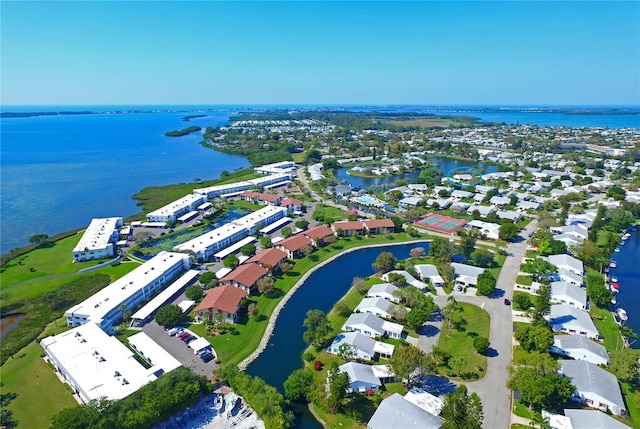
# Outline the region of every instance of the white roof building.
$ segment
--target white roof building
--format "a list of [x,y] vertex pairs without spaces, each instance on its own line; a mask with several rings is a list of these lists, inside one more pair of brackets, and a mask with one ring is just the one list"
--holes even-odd
[[327,353],[334,354],[340,354],[340,348],[344,345],[351,348],[356,359],[371,360],[378,356],[388,358],[390,358],[393,354],[394,346],[389,344],[378,342],[367,336],[358,332],[348,332],[344,333],[339,333],[334,339],[332,343],[327,350]]
[[574,335],[581,335],[589,338],[600,339],[599,333],[589,314],[574,307],[566,304],[556,304],[551,306],[550,313],[547,317],[552,327],[553,331],[558,332],[563,332]]
[[456,278],[455,280],[457,284],[464,286],[471,286],[475,287],[477,284],[478,276],[486,270],[484,268],[476,267],[460,263],[454,263],[449,264],[454,268]]
[[559,360],[561,374],[570,378],[571,382],[576,388],[573,394],[572,400],[586,405],[593,408],[597,408],[603,410],[609,410],[616,415],[622,415],[626,414],[626,408],[617,379],[614,375],[596,365],[585,361],[575,360]]
[[343,331],[358,332],[363,334],[372,338],[387,336],[393,338],[402,338],[403,325],[387,321],[371,313],[352,313],[341,328]]
[[406,271],[404,270],[393,270],[382,275],[381,278],[386,281],[389,281],[389,274],[398,274],[403,276],[406,280],[407,284],[415,287],[421,290],[425,290],[428,286],[427,284],[423,282],[418,280]]
[[604,346],[591,340],[579,335],[555,335],[553,344],[549,350],[553,353],[566,356],[578,360],[583,360],[598,365],[607,365],[610,357],[609,354]]
[[428,412],[409,401],[396,392],[382,401],[367,424],[367,429],[405,429],[409,428],[432,429],[440,429],[443,423],[443,419]]
[[583,284],[583,277],[571,271],[569,271],[561,267],[558,271],[558,276],[561,281],[571,283],[575,285],[580,286]]
[[444,285],[444,279],[440,276],[438,271],[435,265],[429,264],[418,264],[413,267],[424,281],[425,280],[429,282],[436,287],[440,287]]
[[393,295],[395,291],[399,290],[399,288],[389,283],[379,283],[371,286],[367,293],[367,297],[380,297],[388,300],[397,304],[400,300],[397,296]]
[[124,345],[116,338],[107,334],[97,325],[93,323],[88,323],[65,332],[45,338],[40,343],[50,361],[78,395],[84,403],[103,397],[113,400],[121,399],[134,392],[147,383],[156,379],[156,373],[164,372],[161,367],[155,366],[148,369],[138,362],[133,352]]
[[72,307],[64,313],[68,326],[75,327],[90,322],[97,324],[104,330],[109,333],[113,330],[113,325],[122,318],[123,311],[120,307],[123,303],[130,312],[139,304],[153,297],[156,293],[190,267],[190,255],[162,251],[153,258],[82,302]]
[[441,412],[444,405],[444,400],[437,396],[433,395],[425,390],[417,387],[412,387],[404,396],[405,399],[423,409],[433,415],[438,416]]
[[206,201],[205,195],[202,195],[189,194],[158,209],[147,214],[146,217],[148,222],[174,222],[182,215],[196,209],[200,205]]
[[499,233],[500,225],[498,224],[476,220],[470,220],[465,226],[465,227],[477,229],[479,233],[489,239],[499,239]]
[[563,281],[559,282],[553,282],[550,284],[551,288],[551,301],[560,304],[567,304],[582,310],[588,311],[588,303],[586,290],[572,283]]
[[566,417],[570,418],[571,426],[569,429],[628,429],[631,427],[624,424],[603,412],[597,410],[565,409],[564,412]]
[[349,378],[349,386],[346,390],[350,393],[355,392],[361,392],[365,393],[370,390],[375,392],[379,390],[382,385],[382,383],[375,375],[373,371],[372,366],[360,363],[352,362],[348,362],[338,367],[339,371],[347,374]]
[[268,175],[275,174],[295,174],[296,167],[296,163],[292,161],[281,161],[283,162],[274,163],[261,166],[253,168],[255,173]]
[[119,229],[123,224],[123,218],[119,217],[113,217],[109,218],[94,218],[91,222],[78,243],[72,251],[74,262],[86,261],[115,255],[115,251],[114,243],[119,239]]
[[254,186],[263,187],[265,188],[278,186],[290,183],[292,174],[286,173],[281,174],[275,174],[250,180],[203,188],[194,189],[193,193],[196,195],[203,195],[210,199],[219,196],[223,197],[237,195],[249,189]]
[[376,297],[374,298],[363,298],[354,311],[364,313],[370,313],[383,318],[388,319],[392,317],[391,312],[398,306],[383,298]]

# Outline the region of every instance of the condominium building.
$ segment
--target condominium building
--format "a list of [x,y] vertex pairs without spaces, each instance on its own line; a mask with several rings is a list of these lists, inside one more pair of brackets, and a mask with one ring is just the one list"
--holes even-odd
[[292,175],[288,173],[281,173],[244,181],[221,185],[203,188],[194,189],[193,194],[205,196],[208,200],[219,196],[223,197],[239,195],[241,193],[255,186],[266,188],[277,187],[288,183],[291,181]]
[[189,194],[154,211],[147,214],[146,217],[148,222],[175,222],[178,217],[195,209],[206,201],[206,197],[202,195]]
[[115,243],[119,237],[119,229],[123,224],[123,218],[119,217],[113,217],[109,218],[94,218],[91,222],[78,243],[75,247],[72,252],[74,262],[78,262],[98,259],[115,255]]

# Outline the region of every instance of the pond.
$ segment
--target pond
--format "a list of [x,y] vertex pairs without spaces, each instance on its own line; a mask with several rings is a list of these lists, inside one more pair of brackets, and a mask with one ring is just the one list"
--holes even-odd
[[[307,346],[303,339],[303,333],[305,329],[302,324],[309,309],[319,309],[326,313],[349,290],[354,277],[366,277],[375,273],[371,265],[382,251],[391,252],[398,259],[408,259],[410,250],[416,247],[424,247],[428,253],[429,242],[414,242],[406,244],[361,249],[346,253],[334,261],[318,269],[307,280],[295,293],[281,312],[272,336],[265,351],[247,368],[247,373],[261,378],[284,393],[283,384],[291,372],[304,366],[301,356]],[[296,420],[295,428],[304,429],[321,427],[304,407],[302,416]]]
[[[422,169],[420,169],[395,176],[389,177],[368,178],[349,175],[348,171],[351,167],[347,168],[340,168],[335,170],[335,176],[341,182],[345,181],[355,187],[367,188],[373,185],[392,185],[400,180],[405,180],[409,182],[418,177]],[[435,168],[446,176],[451,172],[457,169],[465,167],[472,167],[481,169],[485,173],[490,173],[498,171],[497,165],[490,165],[468,161],[439,157],[433,157],[426,160],[438,164]],[[366,165],[360,165],[363,167]]]
[[4,316],[0,319],[0,340],[2,340],[5,336],[7,334],[12,330],[16,328],[18,324],[25,316],[25,314],[14,314],[10,315]]

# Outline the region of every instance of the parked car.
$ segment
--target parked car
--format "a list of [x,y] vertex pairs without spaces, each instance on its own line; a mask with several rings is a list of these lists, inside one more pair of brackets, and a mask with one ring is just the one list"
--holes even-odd
[[207,353],[211,353],[211,351],[210,347],[206,347],[202,349],[197,351],[197,353],[200,357],[201,356]]
[[188,336],[190,336],[190,334],[185,332],[180,335],[179,334],[179,339],[183,341],[184,341],[184,339]]
[[214,358],[213,355],[209,352],[206,353],[200,356],[201,360],[206,363],[211,361]]
[[185,337],[181,337],[181,340],[186,343],[187,343],[193,339],[195,339],[196,338],[189,334],[188,333]]
[[511,303],[509,299],[505,298],[504,300],[504,304],[506,305],[510,305]]

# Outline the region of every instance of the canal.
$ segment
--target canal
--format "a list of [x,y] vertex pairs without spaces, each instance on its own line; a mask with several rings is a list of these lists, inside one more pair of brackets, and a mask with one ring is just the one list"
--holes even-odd
[[[405,180],[410,182],[421,174],[421,169],[390,177],[383,177],[369,178],[354,176],[347,173],[350,168],[339,168],[335,170],[335,176],[341,182],[345,181],[355,187],[367,188],[374,185],[389,185],[393,184],[399,180]],[[485,173],[490,173],[498,171],[497,165],[490,165],[468,161],[439,157],[433,157],[426,160],[438,164],[438,166],[434,168],[441,172],[446,176],[455,169],[463,167],[471,167],[478,168]],[[366,167],[366,165],[359,165],[362,167]]]
[[[633,331],[640,334],[640,231],[631,232],[631,236],[621,248],[620,252],[611,255],[611,259],[617,261],[617,267],[611,270],[611,275],[617,277],[620,287],[617,297],[617,306],[625,309],[629,318],[626,325],[633,329]],[[640,349],[640,341],[637,341],[631,346],[636,349]]]
[[[304,366],[301,356],[307,346],[303,339],[303,322],[309,309],[319,309],[326,313],[349,290],[354,277],[366,277],[374,274],[372,264],[380,253],[384,251],[391,252],[398,259],[408,258],[411,248],[424,247],[428,253],[429,242],[413,242],[413,243],[355,250],[318,269],[307,280],[295,293],[281,312],[270,340],[265,350],[247,369],[247,373],[261,378],[284,393],[283,384],[291,372]],[[295,427],[299,429],[316,429],[321,427],[304,407],[302,416],[296,419]]]

